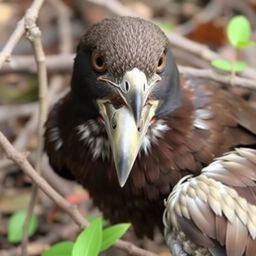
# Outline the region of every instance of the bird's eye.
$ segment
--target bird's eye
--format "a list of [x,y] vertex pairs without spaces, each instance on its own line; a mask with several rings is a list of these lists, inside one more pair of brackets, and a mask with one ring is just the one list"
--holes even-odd
[[158,61],[157,68],[157,70],[156,68],[157,73],[161,73],[163,70],[166,64],[166,54],[164,53],[162,53]]
[[92,56],[92,64],[94,69],[98,72],[102,72],[106,71],[107,67],[104,57],[99,53],[93,53]]

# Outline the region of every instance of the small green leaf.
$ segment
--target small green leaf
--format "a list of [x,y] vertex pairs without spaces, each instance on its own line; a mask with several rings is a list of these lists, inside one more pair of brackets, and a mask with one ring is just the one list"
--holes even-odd
[[169,21],[163,21],[165,22],[157,23],[157,24],[163,31],[168,32],[172,31],[174,27],[173,23]]
[[242,61],[236,61],[238,62],[234,62],[233,65],[233,69],[237,72],[241,72],[245,70],[248,65],[246,65],[248,64]]
[[120,224],[114,225],[108,228],[107,228],[103,231],[103,235],[101,248],[100,251],[106,250],[107,249],[114,244],[116,240],[120,238],[127,230],[130,226],[130,224],[128,223],[124,223]]
[[240,15],[233,17],[229,22],[227,28],[227,35],[230,42],[233,46],[238,47],[239,47],[239,43],[242,42],[249,41],[249,39],[251,35],[251,26],[249,21],[246,16],[241,15]]
[[63,241],[54,245],[44,252],[43,251],[42,256],[58,256],[56,255],[63,256],[70,256],[72,255],[72,251],[74,243],[69,241]]
[[109,224],[107,220],[104,219],[97,216],[90,215],[86,217],[86,218],[90,224],[94,222],[95,220],[100,219],[102,220],[102,226],[104,227]]
[[256,45],[256,42],[252,41],[248,40],[250,41],[240,41],[237,46],[239,48],[243,48]]
[[226,61],[228,60],[217,59],[215,61],[214,59],[211,63],[212,66],[221,70],[227,71],[231,71],[232,69],[232,62]]
[[[8,236],[8,241],[12,243],[16,243],[22,241],[23,227],[26,216],[26,211],[16,211],[10,218],[8,224],[8,229],[7,234],[8,232],[7,238]],[[33,214],[30,223],[28,233],[30,238],[36,231],[38,226],[38,220],[36,216],[34,215]]]
[[80,234],[77,238],[74,245],[72,252],[72,256],[97,256],[100,251],[102,240],[102,221],[101,219],[97,219],[88,227],[83,231]]
[[247,66],[247,64],[245,62],[241,61],[234,62],[230,62],[226,60],[218,59],[217,59],[213,61],[212,60],[211,65],[221,70],[227,71],[231,71],[233,70],[237,72],[241,72],[245,70]]

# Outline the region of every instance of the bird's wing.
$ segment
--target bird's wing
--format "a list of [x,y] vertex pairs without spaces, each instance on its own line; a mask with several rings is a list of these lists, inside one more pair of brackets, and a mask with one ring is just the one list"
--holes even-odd
[[69,93],[68,95],[64,97],[64,98],[54,105],[50,113],[47,121],[45,125],[45,150],[48,155],[50,164],[56,173],[62,177],[69,180],[74,180],[74,178],[70,171],[66,166],[64,162],[63,154],[62,149],[63,151],[63,141],[61,133],[61,130],[59,126],[60,124],[60,112],[59,114],[63,101],[64,103],[67,99],[68,101]]
[[[201,255],[221,255],[219,252],[224,250],[224,255],[231,256],[251,256],[255,255],[256,249],[256,159],[256,151],[251,149],[241,148],[224,155],[202,170],[202,174],[194,178],[183,178],[175,187],[166,202],[166,209],[164,219],[166,230],[166,235],[173,228],[178,234],[182,232],[184,236],[183,242],[189,254],[194,255],[195,248],[202,250],[202,248],[208,248],[208,254]],[[189,243],[194,246],[188,247]]]
[[193,79],[186,81],[190,81],[189,84],[193,89],[196,96],[194,100],[194,105],[197,112],[196,115],[199,121],[206,121],[203,123],[207,124],[207,120],[215,119],[219,122],[217,125],[230,126],[230,127],[238,125],[256,135],[256,118],[251,118],[256,116],[256,109],[248,102],[241,97],[231,92],[220,87],[220,85],[212,81],[207,80],[203,79]]

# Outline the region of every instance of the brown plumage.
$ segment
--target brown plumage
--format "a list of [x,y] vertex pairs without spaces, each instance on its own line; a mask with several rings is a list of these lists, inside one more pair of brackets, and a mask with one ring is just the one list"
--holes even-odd
[[[138,236],[146,235],[152,238],[155,227],[162,227],[163,202],[180,178],[190,173],[197,174],[216,157],[237,146],[256,144],[256,111],[246,101],[222,89],[219,85],[207,80],[195,80],[184,78],[180,79],[165,36],[155,25],[137,18],[120,17],[110,19],[92,27],[81,40],[74,66],[71,92],[55,105],[50,114],[46,125],[45,146],[51,164],[56,172],[62,176],[69,178],[73,177],[88,190],[95,204],[111,222],[131,221]],[[103,112],[99,112],[100,106],[98,99],[106,101],[106,105],[111,103],[117,113],[124,108],[130,113],[134,113],[135,118],[143,116],[137,120],[143,120],[147,105],[157,99],[158,106],[146,129],[138,148],[138,152],[134,153],[136,158],[128,178],[123,176],[123,166],[120,161],[127,158],[118,157],[119,152],[115,153],[115,145],[111,144],[112,138]],[[153,88],[149,91],[142,112],[136,110],[126,94],[120,93],[119,83],[130,69],[140,76],[145,73],[148,82],[157,77]],[[107,73],[96,74],[91,65],[91,55],[95,51],[101,52],[107,67]],[[123,127],[121,131],[121,136],[130,136],[132,141],[133,133]],[[166,57],[163,63],[158,60],[163,51]],[[103,77],[109,81],[107,85],[98,83]],[[121,124],[117,122],[111,128],[117,129]],[[139,128],[141,122],[136,122],[139,131],[145,128]],[[158,72],[159,68],[164,63],[164,68]]]
[[202,174],[194,178],[186,177],[179,181],[168,198],[164,216],[166,241],[172,231],[173,232],[185,251],[190,255],[205,256],[209,255],[246,256],[253,256],[256,252],[256,150],[251,149],[241,148],[222,156],[206,167],[202,170]]

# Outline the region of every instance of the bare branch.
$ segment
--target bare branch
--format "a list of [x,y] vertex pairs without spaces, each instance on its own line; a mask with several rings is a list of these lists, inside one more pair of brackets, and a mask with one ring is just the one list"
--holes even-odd
[[7,157],[13,161],[22,169],[24,173],[30,177],[35,184],[39,186],[42,191],[54,201],[57,205],[63,209],[70,215],[80,228],[84,228],[86,226],[86,222],[84,218],[80,214],[76,206],[72,205],[68,202],[61,196],[50,186],[48,184],[35,170],[28,161],[24,155],[16,151],[16,150],[1,132],[0,133],[0,145],[4,151]]
[[57,14],[58,22],[58,27],[60,42],[60,51],[62,54],[69,53],[73,50],[73,45],[72,30],[70,21],[71,15],[71,10],[63,1],[59,0],[48,0],[48,1],[54,8]]
[[[23,17],[18,23],[13,33],[6,44],[2,51],[0,53],[0,69],[1,69],[4,62],[9,60],[10,57],[12,52],[16,45],[24,34],[25,32],[25,17]],[[44,1],[45,0],[34,0],[29,10],[32,14],[34,16],[31,18],[35,19],[37,18],[39,10],[41,7]]]
[[188,67],[182,66],[178,66],[179,72],[184,75],[186,76],[190,76],[194,77],[201,78],[211,79],[215,81],[230,85],[242,87],[250,89],[256,89],[256,81],[251,79],[239,77],[237,76],[224,75],[217,73],[212,69],[199,69]]
[[[256,89],[256,80],[237,76],[235,76],[232,80],[229,75],[217,73],[214,69],[200,69],[189,67],[182,66],[178,66],[179,70],[181,74],[196,77],[206,78],[210,79],[235,86],[244,87],[251,89]],[[46,64],[49,71],[54,73],[55,72],[63,72],[70,73],[72,69],[74,54],[63,54],[55,55],[47,56],[46,60]],[[19,65],[23,65],[22,69],[27,68],[29,69],[34,64],[32,57],[26,57],[26,62],[23,63],[18,61],[20,61],[19,57],[13,57],[13,61],[14,60],[21,64]],[[65,64],[63,66],[59,66],[63,64],[61,63]]]
[[[28,161],[24,155],[18,152],[0,131],[0,146],[3,150],[8,158],[15,162],[23,171],[24,173],[30,177],[33,182],[50,198],[71,217],[74,221],[79,227],[81,229],[85,228],[88,224],[84,217],[80,213],[76,205],[71,204],[67,201],[48,184],[45,179],[40,176],[31,165]],[[159,256],[152,252],[147,251],[138,247],[131,243],[121,240],[119,240],[113,245],[117,248],[124,250],[133,255],[138,256]]]
[[106,1],[102,0],[89,0],[87,1],[104,7],[108,9],[116,15],[121,16],[136,16],[136,13],[125,6],[117,0],[110,0]]
[[[32,16],[33,14],[30,9],[25,18],[25,21],[27,32],[26,34],[32,45],[34,52],[35,59],[37,64],[38,71],[39,91],[39,113],[37,133],[37,146],[36,169],[39,174],[41,171],[43,150],[44,144],[43,136],[44,132],[44,124],[46,120],[47,116],[47,76],[45,60],[45,56],[43,50],[41,39],[41,32],[37,26],[36,26],[34,17]],[[33,183],[32,194],[31,199],[29,205],[26,218],[24,224],[23,232],[22,251],[22,255],[27,255],[28,231],[30,220],[32,216],[35,205],[37,201],[38,190],[37,186]]]
[[[167,35],[169,40],[171,44],[176,46],[177,47],[193,53],[208,61],[212,61],[216,59],[223,58],[222,56],[221,56],[217,53],[211,50],[205,45],[198,43],[179,35],[175,33],[168,33]],[[242,75],[252,79],[256,79],[256,73],[255,69],[251,67],[247,67],[245,71],[242,74]]]
[[28,104],[23,104],[0,106],[0,122],[1,122],[12,119],[16,119],[20,117],[25,117],[29,116],[35,111],[37,104],[35,103],[26,103]]
[[188,21],[176,27],[174,31],[179,34],[186,35],[194,30],[198,24],[202,23],[206,23],[211,21],[215,19],[219,16],[223,9],[223,7],[224,1],[220,0],[211,0],[202,11],[201,11]]
[[[36,64],[33,56],[28,56],[23,55],[25,56],[12,56],[7,64],[3,66],[4,67],[0,70],[0,74],[4,74],[16,72],[21,73],[36,73],[37,71]],[[57,73],[70,72],[72,67],[74,56],[73,54],[62,54],[58,55],[51,55],[47,56],[46,60],[46,64],[48,72],[55,73]]]

